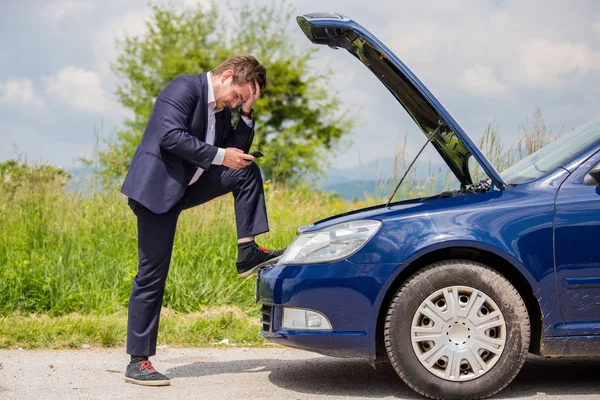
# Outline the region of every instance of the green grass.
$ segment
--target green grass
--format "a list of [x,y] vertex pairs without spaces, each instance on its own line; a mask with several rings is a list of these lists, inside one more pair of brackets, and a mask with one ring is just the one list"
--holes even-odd
[[[110,315],[121,312],[126,308],[133,279],[137,271],[137,246],[136,219],[117,189],[95,194],[75,193],[61,189],[61,185],[42,169],[32,167],[17,177],[11,176],[8,181],[0,175],[0,316],[42,314],[54,317],[75,313],[84,314]],[[193,313],[207,306],[235,305],[245,310],[254,307],[254,278],[238,279],[235,268],[237,249],[232,195],[228,195],[203,205],[183,212],[179,220],[172,261],[163,304],[167,308],[178,312]],[[344,212],[357,206],[308,189],[286,190],[265,185],[271,232],[258,237],[259,244],[273,248],[285,247],[293,240],[297,227],[334,214]]]
[[[97,346],[116,346],[125,344],[126,310],[133,278],[137,271],[137,238],[135,217],[116,188],[101,193],[87,192],[75,193],[64,189],[64,177],[45,167],[22,166],[9,173],[0,170],[0,347],[49,348],[79,347],[84,343]],[[264,343],[258,332],[258,307],[254,301],[255,280],[253,276],[243,279],[238,279],[235,267],[237,252],[233,198],[228,195],[199,207],[184,211],[180,217],[163,305],[168,312],[161,320],[159,342],[177,345],[206,346],[226,338],[239,345],[258,345]],[[257,238],[260,244],[273,248],[285,247],[294,239],[297,226],[362,206],[339,201],[334,197],[306,189],[275,188],[266,183],[265,187],[271,232]]]
[[[71,314],[58,317],[50,317],[46,315],[31,315],[25,316],[13,315],[0,318],[0,348],[22,348],[27,349],[50,348],[58,349],[62,348],[103,347],[125,346],[126,342],[127,314],[123,311],[118,313],[105,315],[91,315]],[[215,308],[207,308],[199,312],[182,314],[163,308],[157,344],[172,347],[203,347],[218,346],[221,341],[228,339],[229,345],[249,347],[266,345],[266,341],[259,334],[260,325],[258,315],[251,317],[236,307],[227,306]]]

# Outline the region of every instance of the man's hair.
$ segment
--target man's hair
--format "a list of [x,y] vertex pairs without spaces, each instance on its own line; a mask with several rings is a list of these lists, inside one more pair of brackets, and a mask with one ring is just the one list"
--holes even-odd
[[260,88],[260,91],[263,92],[266,85],[266,70],[254,56],[250,55],[244,55],[240,56],[235,56],[228,59],[223,62],[211,71],[212,75],[219,76],[227,70],[233,70],[234,72],[232,83],[238,85],[242,85],[248,83],[257,82]]

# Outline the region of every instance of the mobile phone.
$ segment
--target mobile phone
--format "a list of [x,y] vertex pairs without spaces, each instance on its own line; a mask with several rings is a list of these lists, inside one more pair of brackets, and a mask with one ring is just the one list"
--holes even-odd
[[251,153],[250,154],[256,158],[259,158],[265,155],[259,150],[257,150]]

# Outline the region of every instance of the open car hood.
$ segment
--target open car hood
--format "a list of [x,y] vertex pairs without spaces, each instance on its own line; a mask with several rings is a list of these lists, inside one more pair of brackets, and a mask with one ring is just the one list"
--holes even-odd
[[454,119],[410,70],[381,42],[359,24],[341,15],[333,13],[313,13],[297,17],[297,22],[307,37],[315,44],[327,45],[333,48],[344,48],[361,61],[367,68],[371,70],[401,104],[423,132],[445,161],[463,186],[473,184],[468,165],[469,157],[473,156],[492,181],[492,185],[501,190],[506,186],[498,173]]

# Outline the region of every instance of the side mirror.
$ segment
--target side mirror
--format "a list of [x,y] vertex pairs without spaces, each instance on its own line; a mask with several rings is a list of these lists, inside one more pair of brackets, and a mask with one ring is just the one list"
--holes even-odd
[[600,167],[596,166],[595,168],[591,170],[585,175],[584,180],[584,184],[590,186],[599,186],[600,184]]

